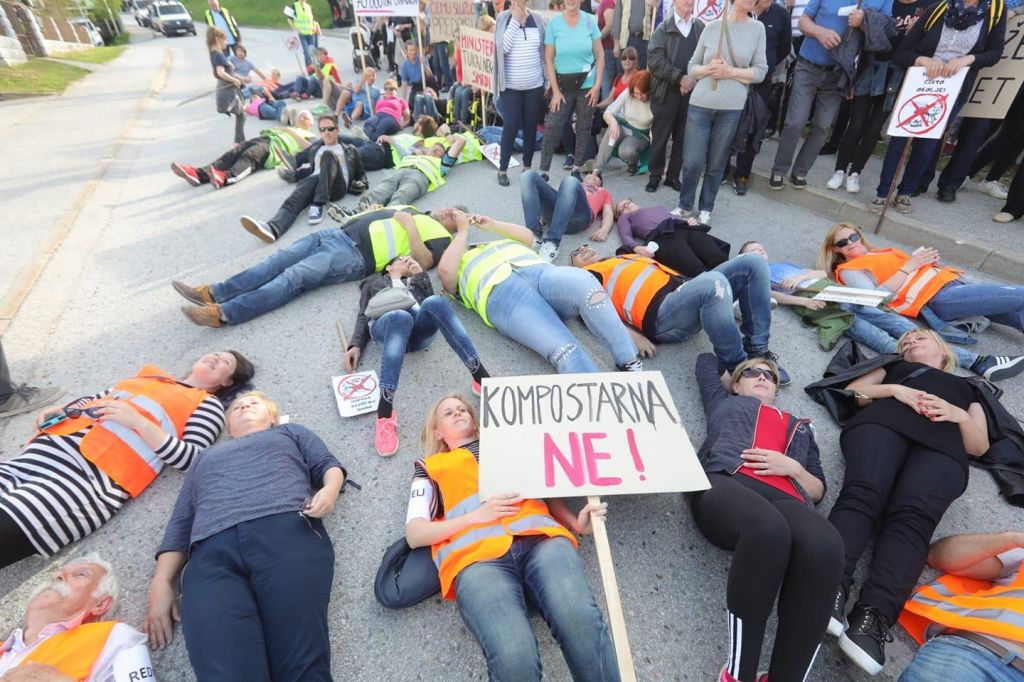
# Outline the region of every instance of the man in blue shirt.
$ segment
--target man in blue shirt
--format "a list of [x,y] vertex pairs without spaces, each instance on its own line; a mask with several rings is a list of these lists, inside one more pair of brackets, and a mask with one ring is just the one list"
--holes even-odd
[[208,0],[209,8],[205,14],[205,18],[208,25],[218,27],[224,34],[227,41],[227,46],[225,50],[225,55],[234,54],[236,45],[240,42],[240,33],[236,21],[226,8],[222,8],[219,4],[219,0]]
[[[798,22],[798,27],[805,37],[800,48],[789,106],[771,174],[770,186],[774,191],[783,189],[783,176],[788,172],[794,189],[804,189],[807,185],[806,176],[818,155],[837,114],[845,93],[847,78],[829,52],[841,43],[850,28],[860,28],[863,23],[864,10],[871,9],[890,16],[892,9],[892,0],[864,0],[859,8],[848,0],[810,0]],[[793,156],[803,128],[810,119],[811,129],[794,163]],[[813,104],[815,116],[809,118]]]

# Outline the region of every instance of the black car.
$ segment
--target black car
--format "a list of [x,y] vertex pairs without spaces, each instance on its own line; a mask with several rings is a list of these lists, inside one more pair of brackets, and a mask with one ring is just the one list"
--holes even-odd
[[197,32],[191,16],[186,8],[178,2],[160,2],[153,5],[151,10],[152,16],[152,28],[167,36],[190,33],[195,36]]

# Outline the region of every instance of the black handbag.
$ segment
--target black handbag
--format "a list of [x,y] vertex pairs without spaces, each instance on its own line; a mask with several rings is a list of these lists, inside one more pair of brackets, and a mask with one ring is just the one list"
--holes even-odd
[[410,607],[439,593],[441,588],[438,570],[433,561],[430,547],[410,548],[403,536],[386,550],[375,579],[374,594],[379,603],[388,608],[397,609]]
[[556,74],[556,80],[559,90],[563,96],[578,94],[581,90],[583,83],[591,72],[564,74]]

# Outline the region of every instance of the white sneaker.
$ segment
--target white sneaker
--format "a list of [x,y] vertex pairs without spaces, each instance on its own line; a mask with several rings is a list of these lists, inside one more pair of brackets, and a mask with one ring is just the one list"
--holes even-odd
[[836,171],[828,181],[824,185],[830,189],[838,189],[843,186],[843,182],[846,178],[846,171]]
[[550,241],[544,241],[539,250],[539,256],[543,259],[550,263],[554,262],[559,252],[558,245]]
[[538,237],[534,237],[532,245],[532,248],[535,252],[539,252],[542,244],[542,240]]
[[688,217],[689,213],[688,211],[685,211],[679,207],[677,207],[670,211],[670,215],[676,218],[683,218]]
[[997,180],[985,181],[978,184],[978,190],[997,199],[1004,200],[1008,197],[1008,191],[1007,187]]
[[703,211],[703,210],[699,212],[698,223],[705,225],[711,225],[711,213],[708,211]]
[[846,191],[852,194],[856,194],[860,192],[860,173],[850,173],[846,178]]

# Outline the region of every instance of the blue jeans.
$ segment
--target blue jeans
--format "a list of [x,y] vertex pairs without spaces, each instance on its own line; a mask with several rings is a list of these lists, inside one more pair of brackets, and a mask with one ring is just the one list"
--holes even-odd
[[[557,191],[552,187],[535,171],[528,171],[521,176],[521,195],[525,224],[538,238],[559,245],[564,234],[575,234],[584,230],[592,223],[593,215],[581,182],[570,176],[563,178]],[[541,223],[542,219],[548,226],[547,236],[543,234]]]
[[1024,674],[1007,664],[1013,659],[1000,659],[981,646],[965,638],[954,636],[939,636],[926,642],[900,676],[899,682],[932,682],[936,680],[954,680],[958,682],[1024,682]]
[[401,127],[398,121],[392,115],[385,113],[381,113],[369,117],[364,124],[363,130],[369,140],[376,142],[381,135],[393,135],[399,132]]
[[693,210],[698,182],[703,170],[703,180],[699,202],[699,211],[713,211],[718,191],[731,152],[731,148],[742,110],[716,110],[689,104],[684,139],[682,185],[677,206],[688,213]]
[[437,120],[439,117],[437,109],[433,98],[425,94],[418,94],[414,96],[413,114],[414,120],[419,118],[422,115],[427,115]]
[[381,348],[380,383],[383,396],[390,402],[394,402],[394,396],[398,386],[402,365],[406,353],[422,350],[428,347],[439,329],[448,343],[472,374],[480,365],[479,356],[466,330],[450,306],[441,296],[434,295],[425,299],[417,312],[398,310],[387,313],[370,324],[370,335]]
[[[847,304],[841,304],[841,309],[854,314],[852,326],[845,331],[847,336],[881,354],[897,352],[897,339],[905,333],[919,328],[909,319],[896,313],[887,312],[876,307]],[[961,367],[969,368],[977,359],[977,354],[955,346],[951,346]]]
[[322,87],[318,79],[314,77],[308,77],[300,75],[295,78],[294,85],[294,91],[299,94],[305,94],[314,98],[323,96]]
[[224,282],[211,285],[214,300],[219,304],[222,314],[230,325],[245,322],[286,304],[303,293],[323,285],[359,280],[372,272],[352,239],[340,229],[333,228],[313,233],[276,252],[265,260],[235,275]]
[[964,283],[955,281],[948,284],[929,300],[928,305],[934,313],[944,320],[954,320],[977,315],[984,316],[997,323],[1006,325],[1018,330],[1024,330],[1024,286],[986,283]]
[[479,643],[487,661],[489,679],[503,682],[539,681],[542,676],[541,659],[526,607],[528,601],[539,609],[559,645],[573,679],[582,682],[615,682],[620,680],[613,646],[576,551],[569,539],[528,536],[514,539],[509,551],[499,559],[477,562],[463,569],[456,578],[456,601],[463,620]]
[[318,46],[318,38],[316,33],[308,35],[298,34],[300,43],[302,50],[305,64],[307,68],[312,65],[315,66],[316,60],[316,53]]
[[546,359],[560,373],[597,372],[598,368],[563,321],[580,316],[587,327],[610,353],[616,365],[623,365],[637,357],[638,353],[636,346],[600,284],[588,271],[568,266],[536,265],[517,269],[491,291],[487,304],[487,316],[496,329],[505,336],[533,350]]
[[454,121],[459,121],[465,124],[469,124],[470,120],[470,109],[473,98],[473,92],[471,86],[459,85],[455,85],[452,90],[453,110],[452,116]]
[[604,68],[602,76],[601,99],[606,99],[611,92],[614,83],[614,79],[623,72],[620,60],[614,56],[612,47],[603,48],[604,54]]
[[280,121],[281,113],[287,105],[287,101],[283,100],[278,100],[274,102],[264,102],[259,105],[258,110],[258,115],[261,120],[269,120]]
[[522,161],[524,168],[530,168],[537,143],[537,129],[543,114],[543,86],[530,90],[506,89],[501,92],[500,98],[503,123],[500,145],[501,152],[499,166],[499,170],[507,170],[516,141],[517,134],[522,130],[523,150]]
[[[664,298],[657,312],[654,341],[661,343],[681,342],[703,329],[711,341],[716,356],[725,367],[732,368],[747,358],[747,353],[767,350],[770,338],[771,311],[770,306],[770,276],[767,262],[753,254],[745,254],[725,262],[714,269],[688,281]],[[739,301],[742,319],[739,332],[735,324],[732,305],[734,298]]]

